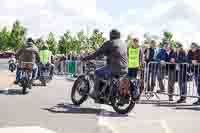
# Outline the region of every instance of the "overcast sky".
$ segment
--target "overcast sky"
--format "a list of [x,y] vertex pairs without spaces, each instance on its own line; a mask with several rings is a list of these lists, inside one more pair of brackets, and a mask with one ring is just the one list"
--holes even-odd
[[163,30],[168,29],[176,34],[176,38],[182,41],[190,40],[199,41],[200,39],[199,33],[200,29],[200,15],[199,0],[0,0],[0,25],[10,25],[17,19],[21,21],[28,29],[28,35],[37,37],[41,36],[45,36],[51,31],[56,33],[60,35],[68,29],[72,31],[78,31],[84,28],[89,27],[89,29],[98,28],[103,31],[104,31],[106,35],[111,28],[118,28],[122,32],[124,36],[131,32],[136,32],[142,34],[145,32],[151,32],[159,35]]

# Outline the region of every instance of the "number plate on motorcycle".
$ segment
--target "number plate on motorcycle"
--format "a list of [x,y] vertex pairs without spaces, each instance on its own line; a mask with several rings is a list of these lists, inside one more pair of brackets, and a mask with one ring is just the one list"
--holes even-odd
[[48,72],[44,72],[43,75],[44,77],[48,77],[49,75],[49,73]]

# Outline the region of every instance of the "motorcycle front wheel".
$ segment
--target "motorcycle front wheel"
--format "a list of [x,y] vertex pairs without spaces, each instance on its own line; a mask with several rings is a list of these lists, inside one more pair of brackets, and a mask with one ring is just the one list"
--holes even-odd
[[[87,100],[88,96],[87,94],[89,93],[89,84],[87,80],[86,80],[84,76],[80,76],[75,82],[72,88],[71,95],[71,99],[74,105],[80,105],[85,101]],[[77,93],[78,95],[78,96],[76,95]]]

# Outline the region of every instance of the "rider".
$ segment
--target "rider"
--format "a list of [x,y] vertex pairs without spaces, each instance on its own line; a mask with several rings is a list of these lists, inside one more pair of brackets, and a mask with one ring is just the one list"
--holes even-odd
[[121,41],[120,38],[120,33],[118,30],[114,29],[110,32],[110,40],[105,42],[96,52],[90,55],[83,58],[82,59],[83,61],[95,59],[95,58],[100,56],[103,55],[107,57],[107,61],[109,61],[106,66],[96,70],[95,75],[96,75],[95,86],[93,91],[90,96],[97,100],[100,84],[101,79],[107,76],[122,76],[127,74],[128,70],[128,65],[127,48],[127,44]]
[[12,56],[10,57],[8,62],[9,64],[9,71],[11,67],[12,62],[14,65],[14,70],[16,68],[16,64],[15,66],[16,60],[14,55],[10,55]]
[[9,64],[11,62],[15,63],[16,61],[15,57],[16,56],[12,55],[11,56],[9,59]]
[[42,48],[39,53],[41,63],[44,65],[49,65],[50,69],[50,78],[52,79],[54,71],[54,67],[55,68],[51,61],[52,61],[51,56],[52,58],[52,53],[49,49],[47,44],[44,44],[42,47]]
[[36,64],[36,63],[40,61],[40,59],[38,49],[37,47],[33,45],[34,42],[32,38],[28,38],[26,44],[24,48],[19,49],[16,53],[16,58],[19,62],[18,61],[19,65],[17,67],[16,75],[16,79],[15,84],[19,84],[18,83],[20,79],[20,73],[19,68],[20,70],[20,64],[23,62],[32,62],[34,64],[33,67],[33,75],[32,79],[36,79],[37,71],[38,73],[38,68]]

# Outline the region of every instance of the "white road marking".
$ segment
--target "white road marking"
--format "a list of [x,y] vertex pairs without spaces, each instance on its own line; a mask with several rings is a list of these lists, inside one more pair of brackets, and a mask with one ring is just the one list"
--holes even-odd
[[98,120],[98,125],[101,127],[105,127],[112,131],[114,133],[121,133],[115,129],[117,128],[115,128],[110,124],[112,123],[110,123],[103,117],[99,117]]
[[28,127],[10,127],[0,128],[0,133],[57,133],[53,131],[51,131],[51,130],[39,127],[34,126],[30,127],[32,126]]
[[165,133],[172,133],[172,132],[169,128],[167,124],[166,120],[161,120],[160,123],[162,128],[164,129]]

